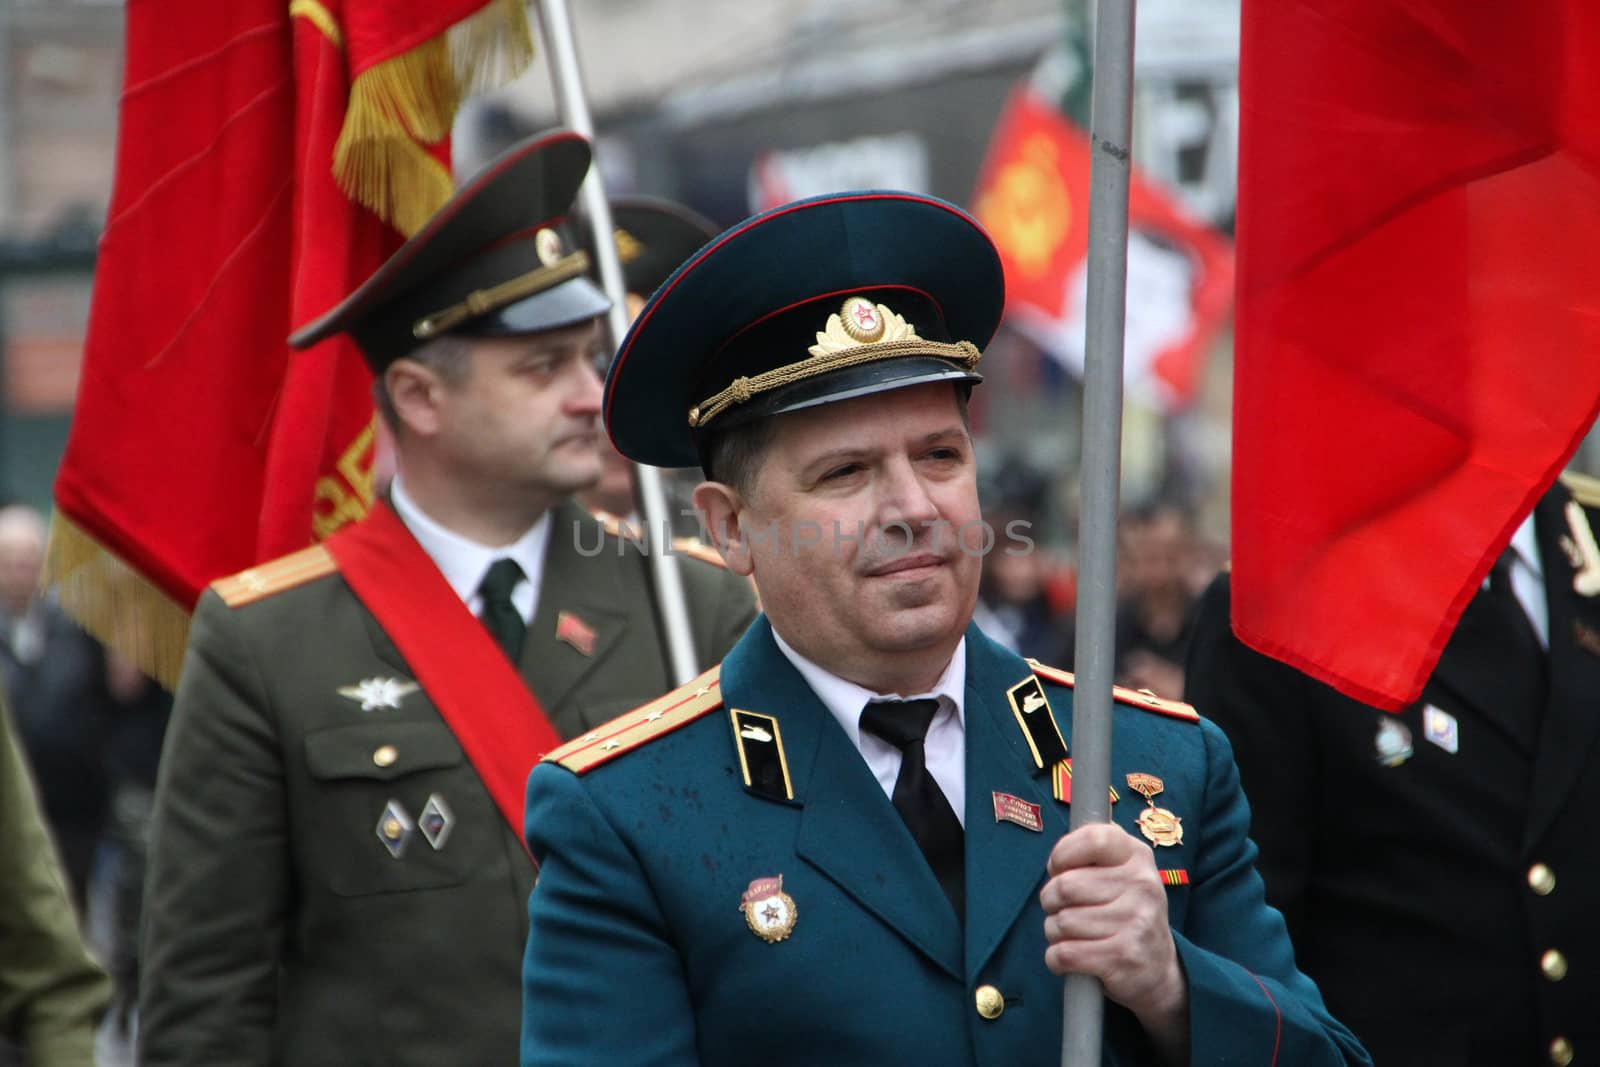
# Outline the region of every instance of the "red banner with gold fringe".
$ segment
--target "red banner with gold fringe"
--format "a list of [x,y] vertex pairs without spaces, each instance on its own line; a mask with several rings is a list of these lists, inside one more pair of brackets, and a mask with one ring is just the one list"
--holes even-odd
[[518,0],[185,0],[127,5],[125,75],[114,191],[102,240],[75,419],[58,480],[48,576],[70,612],[169,686],[181,665],[189,611],[206,584],[217,578],[306,545],[365,513],[371,502],[374,425],[369,371],[344,337],[292,355],[285,340],[290,330],[338,303],[451,194],[447,133],[458,102],[473,87],[517,73],[532,56],[528,28]]

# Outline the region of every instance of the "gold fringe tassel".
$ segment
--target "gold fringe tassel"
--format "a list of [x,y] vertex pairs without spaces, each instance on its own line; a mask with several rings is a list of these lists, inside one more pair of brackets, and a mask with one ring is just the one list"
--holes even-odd
[[181,669],[190,623],[189,612],[58,510],[52,520],[44,573],[45,584],[56,588],[61,607],[101,643],[119,652],[167,689],[174,690]]
[[524,71],[533,58],[533,44],[522,0],[490,0],[485,6],[444,33],[362,72],[352,84],[345,120],[335,147],[334,174],[345,193],[409,237],[450,197],[454,187],[449,172],[423,148],[449,135],[460,101],[472,92],[504,83]]

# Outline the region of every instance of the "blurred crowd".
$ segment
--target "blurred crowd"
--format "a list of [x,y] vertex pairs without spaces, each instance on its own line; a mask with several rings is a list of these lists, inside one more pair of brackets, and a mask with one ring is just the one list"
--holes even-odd
[[[1116,683],[1177,701],[1184,693],[1184,665],[1198,599],[1225,563],[1225,549],[1201,537],[1191,512],[1181,503],[1161,500],[1127,510],[1118,521]],[[1033,545],[1004,543],[986,558],[977,619],[986,631],[1022,655],[1069,669],[1073,668],[1077,569],[1070,552],[1049,544],[1040,500],[1000,499],[991,511],[991,527],[1031,530]]]
[[[119,655],[100,646],[40,590],[47,529],[44,517],[27,505],[0,506],[0,679],[13,733],[32,772],[42,814],[52,837],[83,934],[116,982],[114,1025],[126,1026],[136,995],[138,968],[136,947],[147,822],[164,732],[171,705],[171,696]],[[13,1053],[0,1041],[0,1066],[15,1062]]]

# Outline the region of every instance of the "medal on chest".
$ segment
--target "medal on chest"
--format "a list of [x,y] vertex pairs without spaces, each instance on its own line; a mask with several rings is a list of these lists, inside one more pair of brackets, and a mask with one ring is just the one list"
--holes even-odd
[[1155,805],[1154,797],[1164,791],[1164,781],[1157,776],[1141,772],[1133,772],[1126,776],[1127,783],[1131,789],[1145,797],[1148,807],[1139,813],[1137,822],[1143,836],[1158,847],[1180,845],[1183,838],[1182,819],[1167,809]]

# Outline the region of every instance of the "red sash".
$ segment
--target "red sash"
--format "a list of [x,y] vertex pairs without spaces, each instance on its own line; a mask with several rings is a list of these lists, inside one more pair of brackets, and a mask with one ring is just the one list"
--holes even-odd
[[348,525],[323,542],[357,597],[382,625],[447,724],[518,839],[522,838],[526,781],[535,763],[562,743],[526,683],[480,621],[475,618],[386,501],[375,506],[365,520]]

